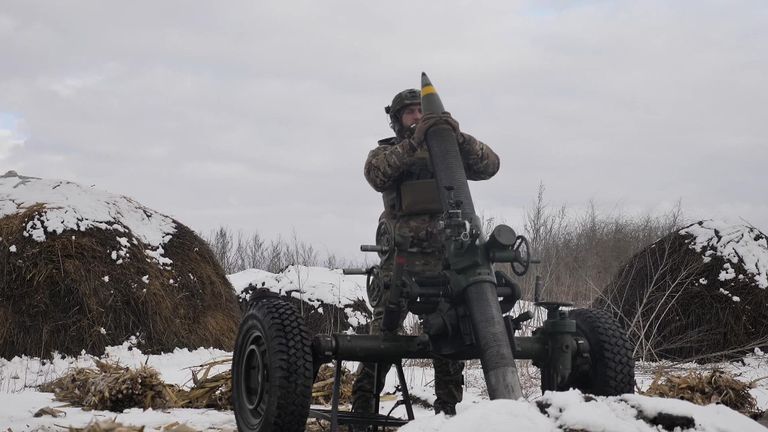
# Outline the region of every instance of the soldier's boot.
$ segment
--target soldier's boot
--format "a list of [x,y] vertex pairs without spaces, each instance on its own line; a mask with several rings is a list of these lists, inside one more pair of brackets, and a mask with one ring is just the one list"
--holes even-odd
[[[375,371],[375,363],[360,363],[358,370],[358,374],[353,384],[351,397],[352,403],[351,411],[361,413],[373,413],[375,402],[375,395],[381,392],[383,388],[387,374],[391,366],[390,364],[379,365],[379,380],[374,391]],[[369,430],[369,426],[365,425],[350,425],[349,432],[365,432]]]
[[444,414],[447,416],[452,416],[456,415],[456,403],[450,403],[443,401],[437,398],[433,406],[435,414]]
[[452,416],[456,414],[456,404],[462,401],[463,397],[463,388],[464,380],[463,376],[464,362],[454,361],[436,358],[434,359],[435,377],[435,389],[436,399],[434,405],[434,410],[436,414],[444,414],[448,416]]
[[[353,412],[372,412],[374,403],[373,396],[373,371],[372,367],[368,367],[362,362],[358,370],[358,375],[353,384],[351,399]],[[348,432],[367,432],[369,428],[365,425],[349,425]]]

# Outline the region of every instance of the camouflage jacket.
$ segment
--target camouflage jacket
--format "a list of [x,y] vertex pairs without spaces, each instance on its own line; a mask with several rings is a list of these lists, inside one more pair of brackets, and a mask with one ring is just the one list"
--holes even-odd
[[[375,190],[383,193],[385,204],[385,212],[382,216],[391,218],[396,216],[386,211],[388,196],[396,194],[400,183],[411,180],[420,180],[434,178],[427,151],[425,146],[417,150],[409,139],[399,140],[393,137],[379,141],[378,147],[370,151],[364,167],[364,174],[368,182]],[[499,158],[491,148],[470,135],[462,132],[457,138],[459,148],[468,180],[485,180],[496,174],[500,165]]]

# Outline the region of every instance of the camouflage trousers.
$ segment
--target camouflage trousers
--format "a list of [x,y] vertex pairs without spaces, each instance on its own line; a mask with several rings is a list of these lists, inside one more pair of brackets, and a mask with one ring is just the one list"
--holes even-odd
[[[435,358],[433,362],[435,374],[435,390],[436,400],[434,406],[436,411],[446,412],[450,413],[463,398],[463,378],[464,362]],[[356,412],[373,412],[376,395],[380,394],[387,374],[391,367],[392,363],[379,363],[379,380],[374,387],[375,377],[375,363],[363,363],[358,366],[358,375],[353,385],[352,396],[352,410]],[[441,255],[431,254],[408,254],[408,271],[426,272],[439,270]],[[381,324],[390,291],[386,290],[381,301],[378,306],[374,308],[373,319],[370,324],[370,334],[382,334]],[[385,269],[391,269],[391,263],[384,261],[381,265],[383,278],[392,277]],[[403,310],[399,318],[398,331],[402,330],[402,325],[407,315],[407,311]]]
[[[444,412],[448,409],[454,408],[456,404],[462,401],[464,380],[463,378],[464,362],[435,358],[433,362],[435,374],[435,391],[436,399],[434,404],[435,410],[439,409]],[[386,376],[392,366],[392,363],[378,363],[379,379],[374,390],[375,372],[376,363],[361,363],[358,368],[358,374],[352,388],[352,411],[359,412],[374,412],[375,396],[379,394],[384,386]],[[371,334],[381,334],[381,315],[371,322]]]

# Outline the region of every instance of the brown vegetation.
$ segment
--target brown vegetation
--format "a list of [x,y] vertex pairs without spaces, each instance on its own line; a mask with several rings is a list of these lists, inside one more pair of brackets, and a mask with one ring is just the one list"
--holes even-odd
[[96,368],[77,368],[53,381],[39,386],[41,391],[54,393],[57,400],[89,409],[114,411],[119,413],[128,408],[139,407],[145,409],[159,409],[177,406],[175,395],[177,389],[164,383],[155,369],[145,365],[135,370],[105,361],[96,360]]
[[680,226],[683,217],[679,206],[664,214],[652,215],[628,216],[618,211],[613,214],[601,214],[591,202],[582,215],[575,215],[564,206],[552,208],[544,200],[544,187],[540,186],[536,200],[527,212],[523,233],[529,238],[534,257],[541,259],[541,264],[534,265],[521,282],[525,300],[533,300],[534,277],[541,274],[544,284],[543,296],[546,300],[569,301],[580,307],[589,306],[629,257],[669,232]]
[[231,398],[231,374],[229,370],[211,376],[211,369],[218,365],[231,363],[231,358],[207,363],[198,367],[193,373],[192,387],[188,389],[164,383],[155,369],[146,365],[133,369],[118,364],[100,360],[95,361],[96,368],[75,368],[57,379],[39,386],[40,391],[54,393],[56,400],[93,410],[104,410],[117,412],[136,407],[144,409],[187,408],[212,408],[221,410],[232,409]]
[[690,371],[683,375],[667,374],[660,370],[647,390],[642,393],[647,396],[652,396],[682,399],[700,405],[719,403],[754,418],[763,413],[757,409],[756,401],[749,391],[752,387],[752,383],[744,383],[725,371],[715,369],[708,372]]
[[[132,337],[136,338],[139,348],[148,353],[171,351],[177,347],[216,347],[231,350],[240,313],[232,288],[208,247],[195,233],[177,221],[176,232],[164,246],[164,256],[173,263],[162,265],[146,254],[148,247],[130,233],[98,229],[70,230],[57,234],[48,233],[46,241],[38,242],[23,235],[26,224],[43,211],[42,205],[0,219],[0,322],[0,357],[8,358],[23,354],[46,357],[54,351],[65,354],[78,354],[82,351],[100,355],[106,346],[118,345]],[[111,253],[122,249],[125,253],[117,262]],[[129,240],[121,244],[116,237],[124,237]]]
[[281,237],[267,241],[257,232],[246,234],[241,231],[235,232],[228,228],[221,226],[204,237],[211,248],[216,259],[227,274],[233,274],[243,270],[255,268],[274,273],[280,273],[291,265],[320,266],[332,269],[361,266],[359,263],[351,263],[338,257],[332,253],[326,253],[324,257],[315,247],[299,239],[295,231],[288,240]]
[[[659,359],[713,361],[740,356],[756,347],[768,345],[768,293],[746,278],[721,281],[717,278],[725,263],[723,258],[715,254],[706,261],[700,252],[690,248],[692,236],[674,231],[631,257],[620,270],[592,306],[609,309],[623,324],[636,346],[635,355],[650,362]],[[730,263],[739,275],[745,273],[742,263]]]
[[[312,394],[312,403],[317,404],[326,405],[330,404],[332,400],[335,368],[330,365],[323,365],[320,369],[313,385]],[[357,374],[348,371],[346,368],[342,368],[339,400],[341,404],[351,403],[352,387]]]
[[[214,367],[231,364],[231,357],[205,363],[192,369],[192,386],[188,389],[164,383],[154,368],[144,365],[134,369],[104,360],[95,360],[95,368],[75,368],[58,378],[39,386],[40,391],[54,393],[56,400],[93,410],[105,410],[117,412],[136,407],[144,409],[189,408],[211,408],[221,410],[232,410],[232,385],[230,368],[215,374],[211,373]],[[334,368],[329,365],[323,365],[319,371],[312,388],[312,404],[330,404],[333,387]],[[351,400],[352,386],[356,375],[342,367],[342,380],[340,390],[340,401],[343,405]]]

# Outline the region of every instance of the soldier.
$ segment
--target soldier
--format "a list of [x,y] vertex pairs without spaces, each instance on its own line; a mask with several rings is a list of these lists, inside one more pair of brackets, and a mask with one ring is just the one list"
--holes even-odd
[[[425,195],[423,185],[434,178],[424,137],[429,128],[440,123],[448,124],[455,132],[468,180],[484,180],[493,176],[499,169],[499,157],[487,146],[470,135],[459,131],[459,124],[447,113],[422,115],[420,90],[410,89],[398,93],[385,111],[390,116],[390,125],[397,136],[379,141],[378,146],[369,153],[364,169],[365,178],[375,190],[382,193],[385,208],[379,220],[389,223],[397,236],[410,238],[407,271],[419,274],[439,273],[442,269],[443,244],[437,233],[437,223],[443,211],[435,184]],[[434,405],[435,412],[455,416],[457,403],[462,400],[464,362],[435,358],[434,362],[436,399]],[[370,363],[361,363],[353,389],[352,410],[358,412],[372,412],[374,407],[374,365]],[[381,323],[387,298],[385,289],[385,297],[374,310],[374,318],[370,325],[371,334],[381,333]],[[382,260],[380,277],[385,281],[392,275],[393,259],[391,254]],[[381,365],[381,379],[376,388],[377,393],[382,390],[384,378],[392,365]],[[403,310],[400,320],[400,327],[408,312]]]

